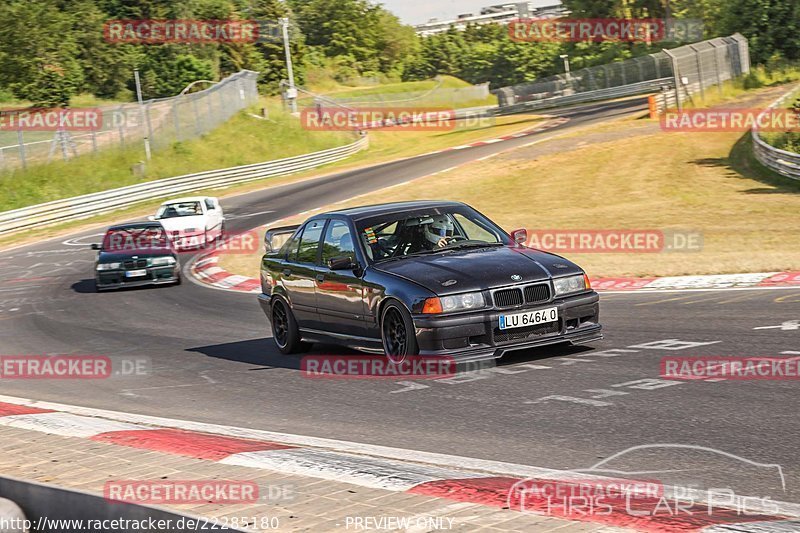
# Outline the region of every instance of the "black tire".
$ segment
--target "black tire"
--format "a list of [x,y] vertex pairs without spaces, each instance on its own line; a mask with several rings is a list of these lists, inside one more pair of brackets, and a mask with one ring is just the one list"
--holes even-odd
[[399,363],[409,356],[417,355],[419,351],[413,321],[408,311],[400,303],[391,301],[385,305],[381,313],[381,336],[384,352],[390,360]]
[[287,355],[306,351],[310,348],[310,344],[302,341],[297,323],[290,308],[286,304],[283,300],[277,298],[272,302],[271,313],[271,322],[273,334],[273,338],[280,352]]

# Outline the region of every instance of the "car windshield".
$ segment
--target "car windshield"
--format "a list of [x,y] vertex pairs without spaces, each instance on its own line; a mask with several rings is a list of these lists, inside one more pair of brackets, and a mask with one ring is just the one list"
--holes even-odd
[[158,211],[155,218],[158,219],[164,219],[189,216],[202,215],[202,209],[199,201],[190,201],[188,202],[183,202],[166,204],[161,206]]
[[163,228],[159,226],[149,226],[147,227],[141,227],[114,229],[108,231],[105,236],[102,245],[102,251],[125,252],[129,252],[138,251],[143,252],[154,249],[163,249],[169,246],[167,236]]
[[371,260],[378,262],[417,255],[445,252],[466,248],[478,248],[509,244],[510,240],[504,231],[489,220],[475,211],[465,207],[455,207],[450,210],[439,208],[409,216],[409,213],[400,213],[369,219],[359,226],[359,234],[367,254]]

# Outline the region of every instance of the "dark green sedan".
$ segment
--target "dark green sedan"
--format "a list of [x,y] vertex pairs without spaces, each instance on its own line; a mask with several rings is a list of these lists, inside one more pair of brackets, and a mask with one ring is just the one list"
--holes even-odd
[[176,284],[181,283],[180,264],[167,232],[159,222],[136,222],[113,226],[108,229],[101,244],[93,244],[91,248],[99,251],[95,265],[96,290],[102,290],[145,285]]

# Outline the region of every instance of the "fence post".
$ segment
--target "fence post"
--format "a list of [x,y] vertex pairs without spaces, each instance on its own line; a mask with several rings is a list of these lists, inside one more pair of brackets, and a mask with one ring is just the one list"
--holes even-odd
[[149,149],[149,142],[153,141],[153,133],[151,121],[150,114],[151,105],[153,101],[151,100],[144,106],[144,111],[146,122],[147,133],[148,145]]
[[681,83],[677,57],[670,53],[666,48],[663,52],[671,59],[674,79],[675,87],[675,92],[677,108],[680,113],[682,110],[682,105],[680,95],[680,89]]
[[699,84],[701,97],[705,103],[704,78],[702,66],[702,63],[700,59],[700,54],[693,44],[688,46],[694,53],[697,67]]
[[173,115],[173,120],[175,131],[176,141],[181,141],[180,128],[180,118],[178,112],[179,104],[179,100],[180,96],[173,102],[172,106],[171,111]]
[[119,109],[120,113],[119,117],[120,117],[118,128],[120,141],[120,145],[124,148],[125,142],[124,128],[123,125],[128,121],[127,115],[124,110],[124,105],[120,105]]
[[21,162],[23,169],[27,168],[26,152],[24,142],[24,138],[22,130],[18,128],[17,133],[19,154]]
[[716,75],[718,90],[720,97],[723,97],[722,81],[720,73],[719,56],[718,49],[711,39],[708,44],[713,48],[714,60],[714,66]]

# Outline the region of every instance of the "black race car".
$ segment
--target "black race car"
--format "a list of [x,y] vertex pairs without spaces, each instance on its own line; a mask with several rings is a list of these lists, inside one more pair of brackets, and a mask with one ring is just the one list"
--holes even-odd
[[[592,290],[587,276],[578,266],[559,256],[525,247],[526,233],[521,229],[509,234],[476,210],[462,203],[421,201],[377,205],[339,210],[314,216],[301,225],[270,229],[265,236],[267,251],[262,260],[260,305],[271,323],[274,339],[280,351],[287,354],[307,350],[309,342],[335,342],[365,351],[382,352],[394,358],[412,355],[446,355],[461,361],[501,357],[507,351],[560,342],[583,343],[602,339],[599,317],[599,295]],[[282,238],[286,241],[279,248],[275,242]]]
[[95,266],[96,290],[155,284],[179,284],[181,280],[180,275],[180,266],[177,256],[167,233],[159,222],[135,222],[109,227],[101,244],[92,244],[92,249],[99,250]]

